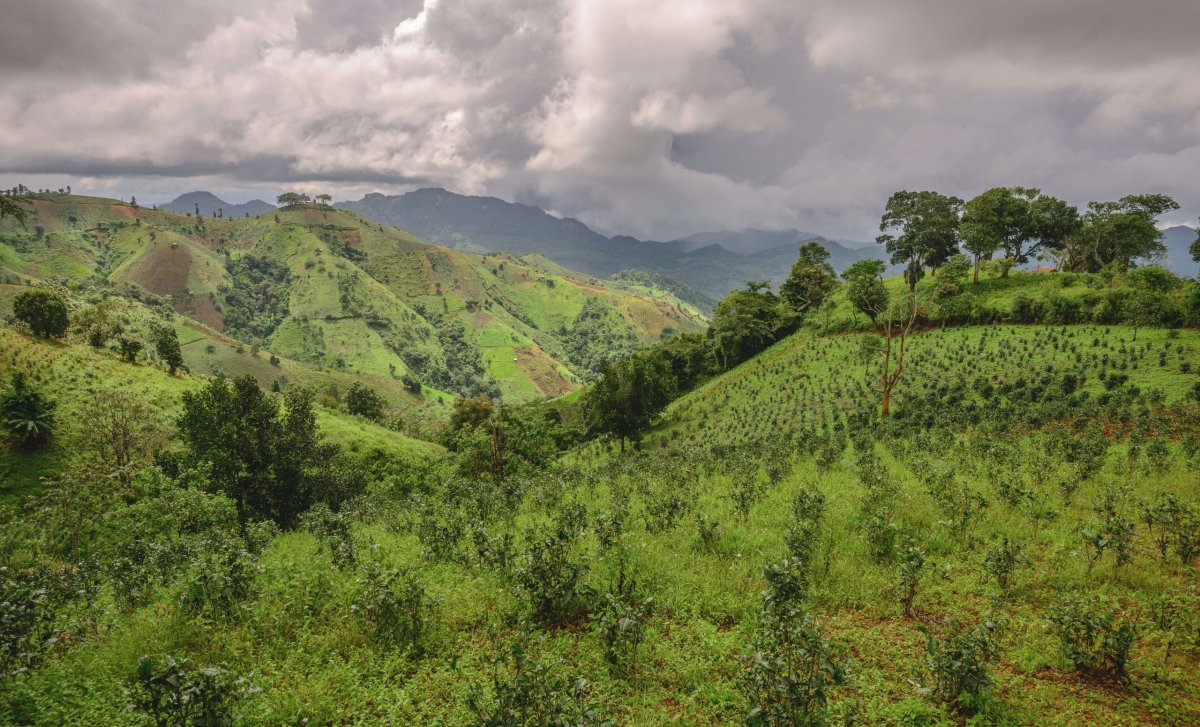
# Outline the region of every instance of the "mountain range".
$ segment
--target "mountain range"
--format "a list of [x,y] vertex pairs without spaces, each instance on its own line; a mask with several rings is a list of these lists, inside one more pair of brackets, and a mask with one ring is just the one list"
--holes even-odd
[[426,188],[400,195],[369,194],[357,201],[342,202],[336,205],[383,223],[399,227],[431,242],[466,251],[504,251],[519,255],[536,252],[568,268],[604,278],[624,270],[634,269],[665,276],[712,299],[719,299],[750,280],[765,280],[777,285],[785,279],[802,243],[817,240],[830,252],[830,263],[838,272],[864,257],[883,258],[883,250],[875,245],[856,249],[829,238],[797,230],[779,231],[756,230],[708,232],[666,242],[648,241],[625,235],[604,236],[577,219],[556,217],[534,206],[507,202],[493,197],[464,196],[438,188]]
[[216,213],[228,218],[243,217],[251,217],[275,210],[276,206],[258,199],[252,200],[242,204],[231,204],[206,191],[196,191],[180,195],[169,203],[157,205],[157,209],[185,214],[198,212],[203,217],[211,217]]

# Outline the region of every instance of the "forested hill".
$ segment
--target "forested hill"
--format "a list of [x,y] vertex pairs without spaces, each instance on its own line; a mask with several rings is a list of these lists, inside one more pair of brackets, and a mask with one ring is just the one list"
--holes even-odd
[[[605,283],[554,265],[542,258],[471,254],[427,243],[406,232],[367,221],[348,211],[307,204],[247,218],[167,212],[106,199],[43,193],[27,200],[30,215],[24,227],[11,219],[0,221],[0,276],[7,285],[0,294],[0,314],[10,310],[12,297],[29,283],[65,283],[87,300],[114,293],[161,303],[188,319],[207,341],[185,346],[188,365],[203,373],[238,368],[222,354],[226,348],[260,349],[316,370],[367,377],[388,389],[469,395],[492,393],[514,402],[568,393],[593,374],[604,357],[655,342],[665,335],[700,330],[705,320],[700,312],[664,288]],[[254,366],[264,386],[272,384],[271,369]]]
[[636,269],[666,276],[717,300],[749,280],[765,280],[777,285],[784,280],[801,244],[816,239],[830,252],[830,264],[840,272],[859,259],[883,256],[877,245],[855,250],[821,236],[799,232],[761,233],[715,232],[682,241],[666,243],[646,241],[623,235],[604,237],[577,220],[557,218],[534,206],[510,203],[493,197],[462,196],[434,187],[394,196],[371,194],[357,201],[339,203],[339,207],[356,211],[368,218],[399,227],[436,243],[470,251],[507,251],[518,255],[536,251],[566,267],[606,278],[619,270]]

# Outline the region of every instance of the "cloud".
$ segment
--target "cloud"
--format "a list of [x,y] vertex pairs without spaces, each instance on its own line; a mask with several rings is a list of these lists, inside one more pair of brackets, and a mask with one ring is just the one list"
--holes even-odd
[[1200,153],[1200,50],[1194,40],[1200,5],[1190,0],[1158,0],[1140,5],[1115,0],[912,0],[744,0],[271,0],[265,3],[128,0],[66,0],[8,7],[0,35],[0,187],[43,177],[111,194],[166,195],[200,186],[268,197],[284,185],[350,196],[430,184],[542,205],[609,231],[664,238],[720,227],[799,227],[847,237],[870,237],[887,194],[901,188],[932,188],[967,196],[999,184],[1030,184],[1080,203],[1144,190],[1175,194],[1192,220],[1200,210],[1193,176]]

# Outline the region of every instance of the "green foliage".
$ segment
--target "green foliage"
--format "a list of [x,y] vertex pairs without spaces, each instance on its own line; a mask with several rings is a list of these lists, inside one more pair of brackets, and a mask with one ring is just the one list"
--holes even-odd
[[875,241],[885,246],[893,264],[905,264],[905,278],[911,290],[924,274],[925,267],[938,267],[957,251],[959,240],[959,213],[963,203],[961,199],[929,191],[915,192],[902,191],[892,194],[888,201],[880,225],[881,234]]
[[136,677],[128,691],[131,709],[149,720],[158,727],[180,727],[234,724],[234,705],[242,698],[257,692],[248,679],[237,676],[224,666],[193,667],[189,661],[168,655],[161,669],[156,671],[152,657],[143,656],[137,664]]
[[1076,670],[1089,674],[1101,675],[1124,680],[1131,652],[1138,639],[1139,631],[1137,623],[1099,598],[1092,596],[1070,596],[1050,605],[1047,618],[1058,636],[1064,656]]
[[183,393],[183,411],[177,422],[180,439],[187,448],[183,460],[188,466],[206,468],[211,474],[211,482],[234,499],[243,519],[269,519],[286,528],[295,524],[298,516],[318,501],[335,506],[363,488],[362,474],[342,461],[337,446],[320,441],[311,391],[301,387],[290,388],[285,398],[286,412],[281,415],[277,401],[261,390],[253,378],[245,375],[232,381],[213,379],[200,391]]
[[630,356],[605,363],[597,380],[584,396],[583,409],[589,432],[593,434],[611,434],[620,439],[623,447],[625,440],[635,437],[649,426],[653,419],[670,401],[674,393],[674,380],[664,361],[659,358],[635,354]]
[[829,253],[820,243],[814,241],[803,244],[800,248],[798,258],[792,267],[789,276],[780,286],[780,298],[802,317],[818,309],[827,297],[837,287],[837,275],[828,263]]
[[1010,539],[1008,535],[1003,535],[987,548],[984,554],[984,568],[988,575],[996,581],[1001,593],[1007,592],[1011,583],[1011,578],[1018,567],[1026,562],[1023,545]]
[[882,278],[886,265],[880,260],[861,260],[849,267],[842,275],[845,285],[846,297],[856,310],[868,316],[874,324],[878,316],[887,309],[889,301],[889,292]]
[[766,613],[739,687],[748,702],[747,725],[761,725],[807,727],[826,724],[830,692],[847,681],[850,663],[841,650],[827,641],[810,615],[798,609],[789,608]]
[[160,325],[154,330],[153,335],[155,350],[159,358],[168,369],[170,374],[174,375],[176,371],[184,366],[184,362],[177,333],[174,328],[168,325]]
[[5,433],[16,441],[19,446],[28,449],[36,449],[44,446],[48,443],[56,425],[56,404],[48,399],[39,391],[28,384],[23,374],[15,372],[7,389],[0,393],[0,425]]
[[905,618],[912,618],[914,614],[913,609],[913,603],[919,587],[926,563],[924,550],[915,543],[910,541],[900,553],[897,568],[897,584],[899,588],[901,604]]
[[288,315],[290,290],[293,283],[288,266],[284,262],[265,255],[245,255],[227,259],[227,266],[233,285],[224,293],[222,314],[226,332],[250,343],[265,342]]
[[60,338],[66,333],[70,322],[67,304],[61,296],[46,290],[31,290],[19,294],[13,301],[13,313],[15,318],[29,326],[34,335],[47,338]]
[[595,298],[588,298],[568,329],[564,347],[568,362],[587,379],[593,379],[602,373],[605,363],[613,358],[626,357],[644,345],[638,335],[624,324],[620,317],[607,303]]
[[604,649],[605,659],[615,673],[626,674],[636,671],[638,651],[645,635],[645,623],[651,611],[652,600],[641,592],[635,579],[627,574],[625,564],[622,560],[615,580],[602,598],[594,618],[597,631]]
[[363,565],[359,575],[353,609],[370,625],[373,637],[378,644],[403,646],[411,654],[418,657],[425,653],[432,629],[432,622],[439,604],[427,592],[423,581],[413,573],[387,567],[376,559],[368,559]]
[[746,289],[733,291],[716,306],[712,322],[706,334],[706,339],[721,370],[726,370],[755,355],[777,340],[790,326],[789,313],[766,283],[749,282]]
[[936,638],[923,626],[919,628],[928,636],[925,657],[925,672],[927,683],[923,690],[938,700],[953,705],[955,709],[969,715],[981,708],[993,682],[989,667],[998,659],[1000,651],[996,638],[997,625],[989,620],[968,629],[954,619],[946,619],[951,632],[943,639]]
[[384,401],[375,391],[361,382],[355,380],[346,392],[344,403],[348,412],[353,415],[360,416],[373,421],[378,421],[383,417]]
[[517,641],[501,652],[491,665],[490,685],[473,684],[467,703],[478,727],[605,727],[612,722],[602,716],[589,700],[589,682],[581,677],[572,679],[566,674],[564,662],[531,655],[529,647]]

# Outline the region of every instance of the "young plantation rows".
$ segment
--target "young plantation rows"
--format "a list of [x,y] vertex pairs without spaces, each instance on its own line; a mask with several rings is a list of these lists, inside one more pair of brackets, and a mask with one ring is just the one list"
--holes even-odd
[[[342,723],[532,725],[667,724],[1194,724],[1200,721],[1200,594],[1196,582],[1200,546],[1200,416],[1193,398],[1196,333],[1095,327],[931,330],[911,338],[893,414],[882,427],[871,426],[877,401],[856,355],[860,337],[793,337],[676,403],[656,441],[622,457],[579,457],[576,464],[506,469],[496,478],[469,480],[471,449],[435,461],[394,453],[408,464],[334,510],[317,504],[289,531],[247,519],[183,454],[117,477],[48,484],[42,497],[6,511],[0,526],[0,722],[23,724],[315,724]],[[55,397],[137,379],[163,403],[195,383],[42,344],[0,352]],[[320,426],[335,439],[350,438],[352,419],[324,419]],[[497,427],[511,448],[524,434]]]
[[[1047,409],[1049,417],[1116,396],[1122,386],[1158,391],[1170,403],[1191,397],[1200,371],[1200,335],[1191,330],[1146,329],[1137,331],[1123,326],[1006,326],[933,329],[909,337],[901,378],[895,392],[897,413],[930,426],[948,418],[970,422],[997,421],[1033,407]],[[719,377],[669,406],[661,429],[649,437],[650,443],[693,441],[709,445],[747,443],[797,428],[842,429],[875,419],[880,405],[879,378],[882,356],[878,334],[853,334],[822,337],[800,334],[788,338],[724,376]]]

